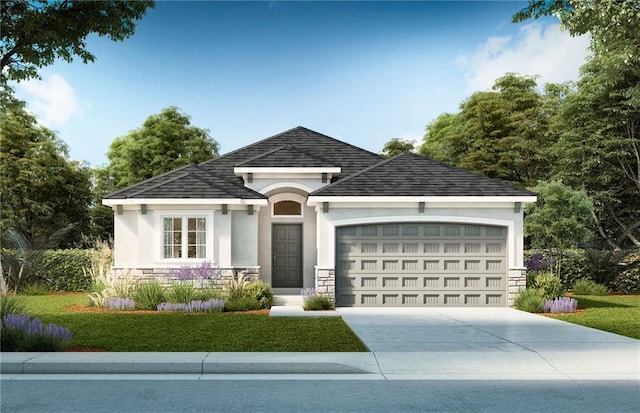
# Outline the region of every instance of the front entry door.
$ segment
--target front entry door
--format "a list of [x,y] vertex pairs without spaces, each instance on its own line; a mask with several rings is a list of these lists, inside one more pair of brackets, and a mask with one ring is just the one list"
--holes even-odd
[[272,230],[272,252],[273,256],[272,267],[272,286],[275,288],[302,288],[302,224],[274,224]]

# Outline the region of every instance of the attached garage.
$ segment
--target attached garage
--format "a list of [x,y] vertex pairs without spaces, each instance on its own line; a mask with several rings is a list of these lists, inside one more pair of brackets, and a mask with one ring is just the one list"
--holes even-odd
[[507,305],[507,231],[506,227],[452,223],[409,223],[400,223],[357,225],[336,228],[336,305],[341,306],[498,306],[503,307]]

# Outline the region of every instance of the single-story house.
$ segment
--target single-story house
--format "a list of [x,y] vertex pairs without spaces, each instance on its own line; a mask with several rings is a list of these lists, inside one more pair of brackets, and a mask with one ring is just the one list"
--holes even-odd
[[408,152],[389,159],[303,127],[296,127],[198,165],[189,165],[149,179],[106,196],[102,203],[113,208],[115,218],[114,271],[138,277],[163,277],[182,266],[213,262],[227,277],[242,272],[267,282],[278,295],[299,295],[302,288],[312,287],[334,298],[337,306],[508,306],[525,283],[525,271],[523,267],[523,205],[537,200],[534,193],[452,166]]

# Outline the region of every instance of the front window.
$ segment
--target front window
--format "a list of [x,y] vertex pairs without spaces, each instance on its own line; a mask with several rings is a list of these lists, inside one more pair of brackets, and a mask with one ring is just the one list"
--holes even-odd
[[163,229],[164,233],[163,242],[163,257],[166,259],[181,259],[183,258],[198,259],[206,258],[206,218],[196,217],[165,217],[163,221]]

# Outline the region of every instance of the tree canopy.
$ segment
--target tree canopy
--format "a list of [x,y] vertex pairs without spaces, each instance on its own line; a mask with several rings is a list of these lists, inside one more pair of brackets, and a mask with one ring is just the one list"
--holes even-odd
[[0,197],[2,201],[0,212],[0,233],[11,229],[18,231],[30,243],[38,245],[62,228],[75,223],[74,235],[85,232],[89,225],[88,209],[91,202],[90,170],[87,166],[68,159],[66,145],[50,130],[38,125],[35,118],[24,110],[24,103],[14,100],[10,106],[3,104],[0,113],[0,120],[3,126],[0,132],[1,149],[0,154]]
[[0,46],[0,82],[4,84],[9,80],[19,81],[38,77],[38,69],[51,64],[59,57],[70,63],[75,56],[80,57],[84,63],[93,62],[96,58],[87,48],[86,39],[89,34],[94,33],[100,36],[105,36],[114,41],[121,41],[131,36],[136,28],[135,22],[144,16],[148,8],[153,8],[156,2],[147,0],[131,1],[124,1],[24,0],[3,0],[0,4],[1,41]]
[[382,150],[382,155],[388,158],[395,156],[404,152],[410,151],[414,151],[415,147],[415,142],[410,140],[403,140],[399,138],[393,138],[387,142],[386,142]]
[[182,166],[193,163],[200,163],[218,156],[219,146],[208,130],[191,125],[190,117],[179,109],[173,106],[164,109],[158,114],[150,116],[146,119],[142,126],[130,132],[126,135],[114,139],[107,154],[109,163],[104,171],[98,172],[98,184],[106,191],[122,188]]
[[549,85],[542,94],[536,90],[537,84],[535,77],[508,73],[495,81],[492,91],[476,92],[461,104],[461,111],[456,114],[443,114],[427,126],[424,141],[418,153],[477,172],[523,186],[529,186],[546,177],[550,164],[548,149],[556,138],[552,126],[557,107],[563,96],[559,91],[566,89],[561,85]]

